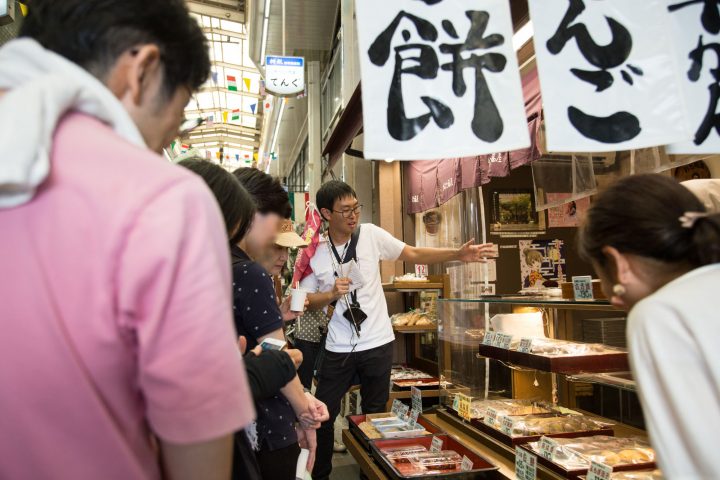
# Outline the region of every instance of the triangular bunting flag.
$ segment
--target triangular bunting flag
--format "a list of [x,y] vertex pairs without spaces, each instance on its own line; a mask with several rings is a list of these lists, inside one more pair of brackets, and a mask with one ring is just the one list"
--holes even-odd
[[211,73],[212,80],[215,85],[217,85],[218,81],[218,72],[214,71],[213,71]]
[[236,154],[235,157],[236,157],[236,161],[240,161],[239,160],[240,155],[238,154]]
[[243,81],[245,85],[246,91],[250,91],[251,87],[251,80],[248,78],[243,78]]
[[257,103],[255,103],[250,105],[250,108],[253,114],[255,114],[257,106]]
[[227,75],[227,87],[228,91],[233,91],[237,92],[238,91],[236,82],[236,78],[235,76]]
[[227,123],[228,119],[228,113],[227,111],[223,111],[222,113],[223,119],[223,123]]

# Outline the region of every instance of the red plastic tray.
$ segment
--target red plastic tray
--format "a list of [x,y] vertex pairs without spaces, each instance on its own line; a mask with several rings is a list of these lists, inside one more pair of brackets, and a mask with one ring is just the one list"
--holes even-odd
[[[364,448],[370,453],[371,449],[369,442],[382,439],[370,439],[358,426],[366,420],[366,415],[351,415],[347,417],[350,430]],[[422,426],[426,431],[430,432],[429,436],[437,434],[444,433],[435,425],[424,418],[420,415],[418,419],[418,424]],[[422,438],[420,437],[412,437],[410,440],[417,438]],[[428,435],[424,435],[426,438]]]

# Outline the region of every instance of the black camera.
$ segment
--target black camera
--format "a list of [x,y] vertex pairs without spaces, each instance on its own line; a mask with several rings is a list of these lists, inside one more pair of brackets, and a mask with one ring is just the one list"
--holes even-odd
[[349,308],[345,311],[343,315],[346,319],[352,323],[358,332],[360,331],[360,325],[367,319],[367,315],[361,308],[358,302],[352,302],[349,306]]

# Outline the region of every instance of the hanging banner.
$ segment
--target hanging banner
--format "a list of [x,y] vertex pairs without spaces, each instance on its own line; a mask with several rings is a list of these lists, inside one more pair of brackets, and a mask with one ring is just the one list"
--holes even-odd
[[720,153],[720,114],[718,114],[718,103],[720,99],[720,73],[717,69],[720,64],[720,5],[716,2],[692,2],[677,0],[663,0],[671,18],[671,35],[678,64],[681,72],[680,76],[692,134],[690,140],[673,144],[666,147],[666,153],[674,154]]
[[645,0],[641,1],[613,0],[596,1],[586,0],[529,0],[545,115],[548,150],[556,152],[594,152],[635,149],[681,141],[690,137],[690,129],[685,110],[668,28],[670,21],[662,0]]
[[265,79],[266,83],[265,87],[268,92],[277,95],[293,95],[304,91],[305,85],[304,58],[299,57],[266,56]]
[[385,0],[364,0],[356,3],[361,72],[364,122],[364,158],[405,160],[462,157],[527,148],[530,144],[517,59],[512,43],[513,30],[508,0],[484,0],[480,2],[462,2],[451,0],[434,0],[389,2]]

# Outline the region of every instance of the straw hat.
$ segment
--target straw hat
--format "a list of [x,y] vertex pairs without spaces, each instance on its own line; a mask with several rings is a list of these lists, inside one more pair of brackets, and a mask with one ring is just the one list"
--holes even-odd
[[279,232],[275,240],[275,244],[283,247],[292,248],[303,248],[309,246],[295,231],[293,221],[285,219],[280,223]]

